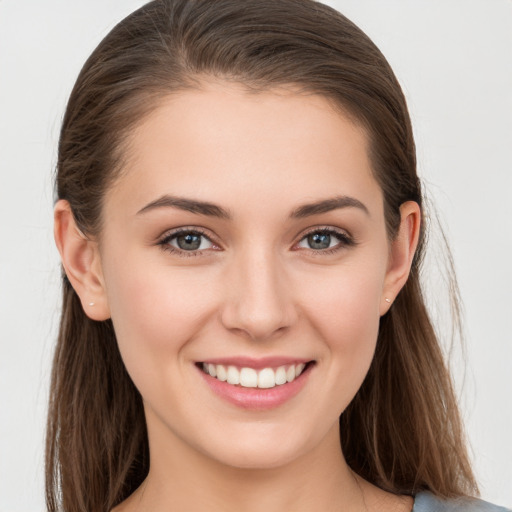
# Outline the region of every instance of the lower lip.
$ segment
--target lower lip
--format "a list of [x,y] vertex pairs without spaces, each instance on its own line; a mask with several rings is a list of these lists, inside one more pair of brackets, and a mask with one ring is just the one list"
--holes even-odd
[[310,363],[300,375],[292,382],[266,389],[260,388],[248,388],[237,385],[232,385],[214,378],[207,374],[198,367],[198,370],[203,378],[210,388],[216,395],[233,404],[243,409],[256,410],[266,410],[278,407],[291,399],[300,392],[305,385],[314,365]]

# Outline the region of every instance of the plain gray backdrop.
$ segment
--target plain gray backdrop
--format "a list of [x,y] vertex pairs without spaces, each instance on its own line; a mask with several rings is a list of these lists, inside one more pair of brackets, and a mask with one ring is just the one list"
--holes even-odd
[[[467,336],[467,366],[460,350],[454,350],[452,360],[476,470],[484,499],[512,506],[512,375],[512,322],[512,0],[333,0],[326,2],[340,10],[367,32],[387,57],[405,90],[413,120],[418,150],[419,170],[446,230],[452,248],[465,308],[465,328]],[[51,361],[59,315],[59,263],[52,236],[52,174],[55,163],[59,128],[68,94],[84,61],[105,34],[123,17],[145,2],[137,0],[0,0],[0,445],[0,512],[22,512],[43,510],[44,428]],[[441,334],[448,333],[442,287],[445,275],[437,268],[439,237],[434,234],[430,273],[426,279]]]

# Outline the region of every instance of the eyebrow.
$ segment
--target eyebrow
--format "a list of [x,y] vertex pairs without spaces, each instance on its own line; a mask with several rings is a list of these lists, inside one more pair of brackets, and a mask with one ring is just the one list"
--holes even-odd
[[369,211],[363,203],[357,199],[349,196],[338,196],[336,197],[300,206],[291,212],[291,217],[298,219],[307,217],[318,214],[324,213],[338,209],[349,208],[357,208],[369,215]]
[[195,200],[186,198],[167,195],[165,195],[149,203],[136,213],[137,215],[142,214],[155,209],[162,208],[167,208],[171,207],[198,214],[215,217],[226,219],[231,219],[232,217],[228,211],[212,203]]
[[[219,206],[212,203],[174,196],[169,195],[165,195],[151,202],[138,211],[137,215],[142,214],[155,209],[164,208],[175,208],[197,214],[230,220],[233,217],[229,211]],[[348,208],[356,208],[361,210],[367,214],[369,214],[367,207],[358,199],[348,196],[338,196],[336,197],[302,205],[293,210],[290,217],[294,219],[299,219],[339,209]]]

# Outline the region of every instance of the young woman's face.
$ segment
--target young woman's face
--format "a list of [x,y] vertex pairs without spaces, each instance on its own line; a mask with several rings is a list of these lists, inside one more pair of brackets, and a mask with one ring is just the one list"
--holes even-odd
[[[338,443],[338,418],[362,384],[374,354],[380,317],[389,306],[384,298],[397,292],[391,283],[391,246],[386,233],[381,190],[372,176],[364,131],[331,108],[325,98],[280,90],[248,95],[240,86],[217,83],[170,97],[140,125],[131,137],[125,171],[105,199],[100,249],[102,279],[123,360],[144,401],[151,446],[153,450],[191,453],[237,467],[276,467],[297,457]],[[218,376],[206,375],[205,368]]]

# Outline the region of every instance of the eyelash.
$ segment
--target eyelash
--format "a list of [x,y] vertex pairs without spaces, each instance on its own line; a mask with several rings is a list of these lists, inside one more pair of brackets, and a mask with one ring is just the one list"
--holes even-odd
[[[207,249],[190,251],[179,249],[169,244],[180,235],[188,234],[197,235],[205,238],[214,246],[216,246],[215,242],[200,228],[190,228],[184,227],[165,234],[158,244],[162,250],[166,251],[181,257],[192,257],[203,256]],[[338,244],[331,248],[317,250],[313,249],[306,249],[316,256],[327,255],[333,254],[345,248],[351,247],[356,245],[356,241],[351,236],[345,232],[337,230],[331,227],[316,227],[305,233],[294,246],[295,247],[301,242],[309,236],[313,234],[320,234],[333,236],[339,240]]]
[[320,234],[334,236],[340,242],[331,248],[316,250],[312,249],[308,249],[314,256],[322,256],[334,254],[345,248],[351,247],[356,245],[356,241],[346,232],[329,227],[316,227],[305,233],[301,238],[298,243],[301,242],[309,236],[313,234]]
[[215,246],[215,242],[212,241],[210,237],[206,235],[206,232],[199,228],[186,228],[181,228],[166,234],[164,236],[158,243],[162,250],[175,254],[180,257],[194,257],[203,255],[204,251],[197,250],[195,251],[190,251],[182,250],[171,245],[170,244],[171,241],[181,235],[189,234],[196,235],[203,237],[209,241]]

